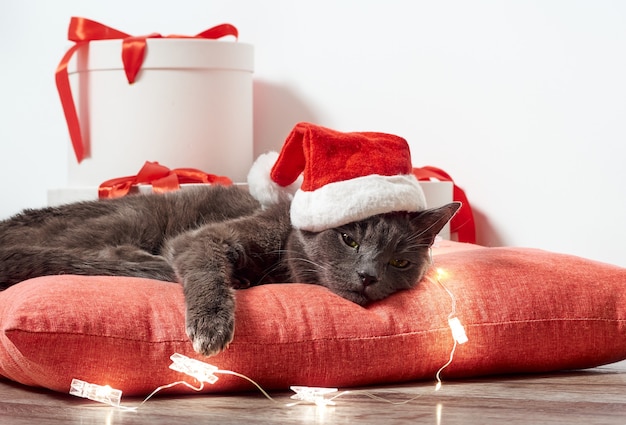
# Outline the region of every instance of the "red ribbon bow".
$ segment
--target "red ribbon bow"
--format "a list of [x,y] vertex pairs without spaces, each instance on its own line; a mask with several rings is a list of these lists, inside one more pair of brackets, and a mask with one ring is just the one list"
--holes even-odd
[[56,70],[56,83],[64,112],[73,147],[78,163],[84,159],[85,152],[77,113],[71,90],[67,68],[69,62],[74,53],[82,46],[93,40],[100,40],[123,39],[121,56],[128,82],[133,84],[144,60],[147,38],[194,38],[217,39],[230,35],[238,37],[238,30],[232,24],[221,24],[206,30],[194,36],[174,35],[163,36],[157,33],[141,36],[132,36],[92,20],[72,16],[68,30],[68,39],[76,43],[65,53]]
[[232,184],[232,181],[227,177],[213,175],[193,168],[180,168],[171,170],[157,162],[151,162],[147,161],[136,176],[121,177],[112,179],[104,182],[99,186],[98,194],[99,198],[113,198],[125,196],[130,190],[132,186],[140,184],[151,184],[154,192],[162,193],[179,189],[180,184],[191,183],[204,183],[219,184],[227,186]]
[[475,228],[475,224],[472,210],[464,191],[456,185],[450,175],[438,168],[430,166],[426,166],[421,168],[413,168],[413,173],[420,181],[427,181],[434,178],[440,181],[447,181],[453,183],[453,200],[463,203],[455,216],[450,220],[450,229],[451,233],[457,233],[458,241],[470,243],[476,243]]

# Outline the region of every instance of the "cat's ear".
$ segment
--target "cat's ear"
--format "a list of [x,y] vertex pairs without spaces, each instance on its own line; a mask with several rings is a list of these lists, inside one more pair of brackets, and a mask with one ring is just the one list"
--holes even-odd
[[432,245],[437,235],[442,229],[456,213],[462,205],[460,202],[452,202],[441,207],[429,209],[411,214],[413,215],[411,220],[424,240],[428,241],[428,245]]

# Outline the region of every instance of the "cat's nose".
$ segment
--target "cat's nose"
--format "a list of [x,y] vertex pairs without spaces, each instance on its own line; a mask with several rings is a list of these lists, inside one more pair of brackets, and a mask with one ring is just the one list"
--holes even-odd
[[364,271],[359,271],[358,274],[361,281],[364,286],[368,286],[374,284],[378,282],[378,278]]

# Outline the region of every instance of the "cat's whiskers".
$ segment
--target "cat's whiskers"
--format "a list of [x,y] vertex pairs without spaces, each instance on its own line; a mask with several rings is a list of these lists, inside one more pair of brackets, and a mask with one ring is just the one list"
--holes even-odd
[[[269,267],[264,270],[262,276],[257,280],[262,283],[264,279],[272,275],[276,271],[283,267],[284,267],[283,258],[287,253],[292,253],[297,252],[282,249],[279,249],[268,252],[271,254],[278,254],[278,260],[273,264]],[[301,257],[291,257],[291,260],[299,261],[310,264],[315,267],[307,269],[303,268],[298,270],[302,274],[310,275],[316,279],[320,270],[328,271],[331,268],[329,267],[305,258]]]
[[[290,257],[291,260],[302,261],[300,262],[308,263],[317,268],[311,270],[315,271],[321,270],[328,271],[330,268],[327,266],[322,264],[303,257]],[[279,250],[280,253],[289,253],[289,252],[293,253],[297,251]]]
[[317,269],[311,269],[314,270],[319,270],[319,269],[327,271],[329,268],[313,261],[305,258],[299,257],[292,257],[291,259],[296,261],[300,261],[314,266]]

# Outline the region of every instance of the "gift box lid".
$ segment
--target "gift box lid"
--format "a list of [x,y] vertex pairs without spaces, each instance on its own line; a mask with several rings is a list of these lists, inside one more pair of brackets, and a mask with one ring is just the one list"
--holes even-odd
[[[254,54],[252,45],[246,43],[207,39],[187,38],[148,38],[144,60],[141,66],[141,70],[152,69],[212,69],[251,72],[254,70]],[[95,40],[79,48],[75,57],[68,66],[69,73],[103,70],[118,70],[123,69],[121,54],[122,50],[122,40],[117,39],[113,40]]]

